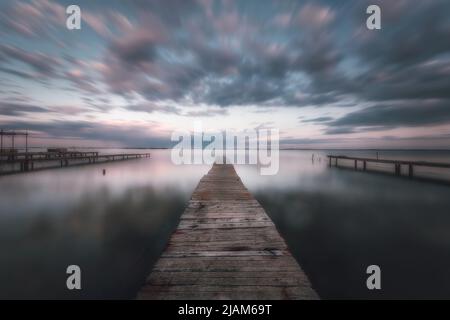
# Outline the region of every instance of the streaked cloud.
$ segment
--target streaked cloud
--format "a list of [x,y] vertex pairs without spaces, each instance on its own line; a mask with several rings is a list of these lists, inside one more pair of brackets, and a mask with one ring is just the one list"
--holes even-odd
[[[338,2],[330,0],[310,1],[235,1],[187,0],[107,2],[79,1],[83,19],[83,30],[71,32],[65,28],[65,6],[60,1],[31,0],[27,1],[3,1],[0,7],[0,80],[9,85],[19,85],[20,94],[0,93],[2,118],[1,127],[18,127],[22,116],[33,114],[33,119],[49,125],[34,128],[57,135],[49,126],[64,130],[53,122],[56,110],[68,112],[63,122],[76,131],[76,122],[83,124],[82,131],[95,132],[94,125],[102,127],[94,138],[109,140],[113,137],[122,143],[129,140],[117,136],[112,131],[131,136],[137,133],[125,130],[106,130],[107,124],[120,117],[124,126],[133,126],[133,121],[142,117],[173,126],[195,118],[239,117],[244,107],[252,111],[260,124],[266,122],[271,113],[279,116],[274,126],[293,125],[282,130],[299,136],[288,138],[293,141],[351,138],[355,134],[370,136],[376,131],[380,139],[394,129],[450,125],[450,18],[450,2],[444,0],[426,1],[398,0],[369,0]],[[382,9],[383,27],[379,32],[365,29],[366,6],[377,3]],[[299,120],[287,109],[297,109],[299,114],[309,114]],[[80,138],[93,139],[94,135],[80,134]],[[13,105],[21,99],[24,105]]]

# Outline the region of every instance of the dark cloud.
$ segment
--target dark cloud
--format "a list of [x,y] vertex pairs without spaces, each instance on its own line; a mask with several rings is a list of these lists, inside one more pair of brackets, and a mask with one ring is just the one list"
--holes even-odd
[[[355,4],[354,8],[340,7],[326,1],[316,4],[309,3],[272,17],[273,21],[286,21],[281,31],[264,34],[267,29],[258,19],[258,13],[262,15],[263,9],[258,9],[253,16],[243,16],[237,3],[233,3],[219,12],[208,4],[188,3],[179,7],[172,2],[164,7],[137,1],[142,18],[151,7],[155,28],[150,27],[141,21],[133,30],[112,43],[106,57],[108,68],[105,72],[105,78],[114,92],[124,94],[136,91],[150,100],[172,100],[180,102],[191,99],[198,103],[223,106],[240,105],[280,105],[289,106],[322,105],[337,103],[350,96],[363,101],[376,101],[402,99],[448,98],[449,75],[441,66],[450,63],[445,59],[437,61],[435,65],[425,63],[437,55],[448,51],[448,31],[445,14],[448,3],[441,1],[417,5],[401,1],[395,4],[381,0],[380,5],[386,18],[386,27],[378,33],[365,29],[365,4]],[[358,12],[347,25],[341,16],[348,16],[348,12]],[[173,25],[167,24],[169,7],[176,20]],[[344,29],[352,42],[345,46]],[[181,35],[187,31],[193,31],[188,35]],[[401,53],[409,53],[411,58]],[[236,33],[230,34],[230,28]]]
[[79,69],[75,70],[70,70],[64,73],[63,77],[71,82],[71,83],[84,92],[91,94],[101,94],[102,92],[103,91],[98,88],[96,81],[89,75],[85,73]]
[[370,73],[364,75],[359,78],[361,86],[361,96],[371,101],[378,101],[408,99],[450,99],[450,68],[450,58],[435,58],[437,59],[416,65],[400,67],[394,70],[390,70],[386,68],[375,69]]
[[[59,115],[78,115],[90,111],[90,109],[85,107],[75,106],[66,106],[62,105],[56,106],[39,106],[34,104],[27,98],[23,96],[15,96],[7,102],[0,102],[0,115],[9,116],[13,116],[17,117],[22,116],[29,114],[36,113],[51,113]],[[18,102],[10,102],[13,100]]]
[[209,117],[221,115],[226,115],[228,114],[228,110],[223,108],[205,108],[204,110],[196,111],[189,111],[183,114],[184,116],[193,117]]
[[[450,97],[448,88],[450,84],[450,58],[448,54],[450,50],[450,21],[447,14],[450,10],[450,2],[443,0],[417,2],[409,0],[394,1],[379,0],[375,1],[358,1],[352,10],[355,18],[353,22],[354,33],[347,50],[349,55],[359,62],[356,67],[362,68],[358,75],[350,79],[352,91],[362,100],[379,101],[402,99],[446,99]],[[366,17],[364,9],[368,4],[378,4],[382,11],[382,29],[375,32],[365,28],[365,21]]]
[[[341,7],[332,1],[297,3],[267,3],[265,7],[258,2],[249,2],[246,6],[236,2],[183,1],[175,0],[164,2],[135,0],[129,3],[133,19],[111,8],[102,13],[97,9],[94,16],[88,9],[88,25],[101,35],[110,19],[118,23],[117,37],[105,37],[110,42],[104,57],[104,68],[100,71],[104,81],[113,93],[128,96],[137,92],[150,101],[170,100],[182,103],[186,100],[220,106],[243,105],[279,105],[290,106],[325,105],[337,103],[348,97],[353,97],[362,101],[378,101],[398,99],[416,99],[448,98],[449,74],[442,66],[448,66],[449,60],[441,56],[434,65],[425,63],[450,50],[450,27],[446,14],[450,8],[448,1],[438,0],[417,4],[408,0],[396,1],[374,1],[382,7],[383,27],[381,31],[370,31],[365,28],[365,10],[370,1],[363,1]],[[54,73],[55,62],[40,54],[26,54],[17,48],[2,46],[5,57],[18,59],[44,75]],[[78,88],[90,93],[97,93],[99,87],[91,80],[66,71],[67,78]],[[37,6],[14,9],[28,12]],[[270,23],[265,23],[263,17],[269,17]],[[41,9],[47,6],[44,0]]]
[[[105,111],[109,102],[100,100],[118,94],[130,102],[137,95],[146,102],[123,107],[130,111],[153,113],[162,112],[187,116],[226,115],[226,107],[255,105],[262,108],[317,106],[366,107],[337,119],[325,116],[300,121],[325,125],[327,134],[340,134],[406,126],[428,126],[449,122],[450,80],[450,2],[446,0],[423,1],[403,0],[368,0],[340,2],[328,0],[302,2],[298,1],[229,1],[183,0],[154,1],[132,0],[120,6],[114,4],[101,10],[97,4],[82,1],[85,40],[89,40],[94,30],[99,48],[93,62],[86,49],[77,60],[64,54],[62,59],[55,53],[30,49],[31,45],[22,48],[22,41],[0,44],[0,72],[28,80],[40,81],[51,79],[68,81],[87,104]],[[56,39],[68,34],[59,29],[65,18],[64,6],[45,0],[26,2],[8,2],[0,14],[0,33],[17,35],[22,39]],[[366,29],[366,9],[369,4],[379,4],[382,11],[382,30],[374,31]],[[205,110],[185,110],[182,106],[204,106]]]
[[[199,103],[222,106],[260,104],[269,105],[304,105],[320,101],[324,103],[339,100],[334,98],[334,92],[314,89],[306,85],[307,79],[302,82],[294,81],[295,73],[303,73],[303,77],[329,77],[342,57],[333,45],[333,37],[326,32],[334,18],[333,10],[329,6],[309,5],[295,11],[299,21],[294,28],[303,28],[302,32],[292,29],[286,31],[284,44],[278,37],[267,36],[262,32],[265,28],[256,16],[243,16],[239,11],[239,4],[231,2],[226,6],[219,6],[221,13],[206,3],[194,2],[179,6],[177,1],[155,7],[153,1],[148,4],[138,1],[141,19],[130,32],[124,34],[112,42],[105,57],[107,67],[103,72],[104,78],[113,92],[125,95],[136,92],[150,100],[171,100],[183,102],[189,99]],[[311,20],[311,26],[301,24],[301,15]],[[169,17],[183,17],[171,24],[167,24]],[[304,94],[300,100],[297,96],[299,90]],[[166,16],[168,7],[171,14]]]
[[68,139],[72,140],[103,141],[113,143],[118,146],[141,147],[168,147],[172,145],[170,141],[170,135],[164,135],[160,133],[149,131],[149,126],[137,125],[133,127],[126,127],[118,125],[108,125],[96,122],[82,121],[53,121],[41,122],[18,121],[14,122],[5,122],[1,124],[2,128],[8,130],[14,130],[26,128],[32,133],[30,139],[37,138],[47,138],[61,141],[61,143]]
[[328,127],[325,133],[329,135],[342,134],[348,134],[358,132],[355,127],[349,126],[342,126],[340,127]]
[[44,36],[52,40],[52,31],[54,31],[55,27],[59,27],[64,24],[66,18],[65,11],[65,7],[55,1],[47,0],[36,0],[32,1],[12,1],[3,3],[0,12],[0,34],[16,34],[26,38],[36,38]]
[[324,117],[320,117],[309,119],[301,119],[300,122],[305,123],[320,123],[329,122],[333,120],[335,118],[327,116],[322,116]]
[[359,128],[365,128],[365,130],[377,130],[389,128],[404,127],[426,126],[450,123],[450,105],[448,101],[430,101],[426,100],[422,101],[414,101],[393,102],[384,104],[380,104],[362,109],[348,114],[338,119],[328,123],[329,128],[327,131],[328,134],[336,134],[353,132]]
[[131,111],[142,112],[150,113],[157,112],[173,114],[180,114],[181,112],[180,108],[174,106],[166,105],[162,105],[146,103],[147,104],[140,104],[128,106],[127,105],[126,109]]
[[55,67],[60,66],[61,62],[57,58],[38,52],[28,52],[15,46],[5,45],[0,44],[0,53],[4,55],[6,59],[15,60],[23,63],[30,67],[40,75],[45,76],[54,76],[56,73]]
[[153,61],[156,55],[156,45],[161,35],[157,34],[152,30],[146,30],[142,28],[134,31],[130,36],[118,38],[119,39],[113,41],[110,48],[110,52],[118,58],[118,60],[131,66],[137,66],[143,63]]
[[4,116],[20,116],[29,113],[41,113],[46,112],[49,110],[48,109],[33,105],[4,102],[0,102],[0,114]]
[[23,79],[34,80],[34,75],[30,74],[29,73],[13,69],[6,67],[0,67],[0,71],[14,76],[19,77]]
[[355,7],[356,22],[362,22],[366,19],[363,9],[370,4],[378,4],[382,11],[382,30],[378,32],[373,32],[361,26],[356,35],[355,47],[361,57],[372,65],[397,68],[423,62],[450,50],[450,42],[445,40],[450,38],[450,19],[448,19],[448,13],[450,9],[450,3],[445,0],[422,1],[418,3],[411,0],[392,1],[386,0],[368,0],[359,2]]

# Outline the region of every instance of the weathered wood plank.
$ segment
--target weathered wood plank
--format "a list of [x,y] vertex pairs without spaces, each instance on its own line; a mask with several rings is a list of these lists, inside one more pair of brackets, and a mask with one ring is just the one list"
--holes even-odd
[[276,270],[277,272],[290,271],[298,272],[299,269],[292,257],[288,256],[284,257],[264,256],[253,256],[251,257],[225,257],[222,259],[217,259],[213,257],[189,257],[177,259],[167,258],[161,257],[155,266],[153,272],[159,271],[172,272],[180,272],[184,271],[199,272],[217,272],[221,271],[250,272],[271,271]]
[[307,279],[303,276],[298,271],[279,272],[273,271],[257,272],[259,273],[251,272],[232,271],[226,272],[153,272],[146,282],[147,285],[156,285],[160,286],[177,285],[182,285],[227,286],[250,286],[256,283],[260,286],[290,286],[303,285]]
[[290,253],[285,242],[279,234],[275,226],[264,210],[245,187],[236,173],[232,165],[221,165],[215,164],[200,181],[183,215],[177,228],[138,295],[139,299],[314,299],[318,298],[307,277]]
[[178,227],[178,230],[189,229],[198,229],[196,230],[205,229],[225,229],[248,228],[257,228],[272,227],[275,225],[271,222],[265,221],[258,222],[260,221],[253,222],[247,221],[249,222],[234,222],[226,223],[228,222],[216,223],[201,223],[189,222],[181,221]]
[[306,286],[304,290],[298,290],[298,286],[266,286],[258,285],[246,286],[242,285],[238,286],[226,286],[222,285],[216,286],[191,285],[185,286],[160,286],[153,285],[149,286],[145,286],[142,290],[139,298],[152,297],[153,299],[170,300],[176,300],[180,299],[184,300],[213,299],[218,299],[257,300],[303,299],[310,299],[316,296],[314,291]]
[[272,248],[274,249],[262,250],[256,250],[240,251],[236,250],[226,251],[209,251],[211,250],[203,251],[199,250],[198,252],[193,250],[188,252],[174,252],[167,249],[162,255],[162,257],[169,257],[173,258],[186,257],[222,257],[251,256],[281,256],[287,254],[286,250],[280,250]]

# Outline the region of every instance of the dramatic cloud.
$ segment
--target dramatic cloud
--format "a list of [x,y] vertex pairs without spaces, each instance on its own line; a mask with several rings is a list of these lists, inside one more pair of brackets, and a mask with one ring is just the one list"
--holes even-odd
[[1,8],[0,15],[0,34],[16,33],[21,36],[29,38],[35,38],[45,36],[52,36],[52,29],[56,26],[60,25],[65,22],[66,17],[65,13],[65,9],[62,5],[50,0],[34,0],[32,1],[13,1],[5,2]]
[[[281,34],[266,34],[270,29],[261,24],[259,16],[243,16],[239,11],[239,3],[231,2],[226,5],[216,3],[223,12],[217,12],[206,2],[201,6],[196,2],[181,5],[170,2],[167,6],[172,9],[171,16],[181,18],[168,25],[165,6],[154,6],[152,1],[147,5],[138,1],[141,20],[130,30],[111,43],[105,58],[104,78],[113,92],[125,95],[136,92],[149,99],[172,100],[182,103],[186,101],[224,106],[260,104],[279,105],[304,105],[318,101],[318,95],[323,93],[322,102],[337,100],[329,96],[329,92],[317,91],[307,85],[312,81],[316,81],[321,76],[330,76],[340,59],[340,55],[334,47],[332,37],[326,35],[326,30],[334,19],[334,12],[329,6],[309,5],[296,10],[296,23],[288,29],[278,30]],[[299,99],[298,92],[302,92],[303,96]],[[308,17],[307,22],[301,17]],[[147,12],[150,7],[153,11]]]
[[15,60],[23,63],[29,66],[41,76],[51,76],[55,75],[55,67],[61,65],[59,59],[37,52],[31,53],[23,50],[17,47],[5,45],[0,45],[0,52],[7,60]]
[[12,103],[6,103],[0,102],[0,115],[7,116],[18,116],[23,115],[27,113],[44,112],[49,111],[46,109],[38,106],[22,104]]
[[185,112],[185,116],[194,117],[209,117],[221,115],[227,115],[228,113],[229,112],[225,109],[219,108],[210,108],[208,109],[207,109],[199,111],[190,111],[186,113]]
[[449,110],[450,106],[448,101],[414,101],[410,102],[394,102],[372,106],[364,109],[349,113],[343,117],[328,123],[329,127],[328,133],[334,134],[339,133],[348,133],[358,128],[363,127],[370,129],[382,129],[400,127],[426,126],[440,124],[450,123],[450,114]]
[[332,117],[324,116],[322,117],[315,118],[309,119],[301,119],[301,122],[306,123],[320,123],[329,122],[333,120],[333,118]]
[[[317,132],[330,135],[372,132],[405,127],[428,127],[450,124],[450,2],[446,0],[421,1],[405,0],[316,1],[262,0],[231,1],[197,0],[133,0],[122,3],[110,2],[107,7],[97,2],[82,0],[78,3],[82,9],[82,30],[70,31],[65,28],[65,7],[60,3],[48,0],[4,1],[0,6],[0,76],[21,86],[24,96],[33,95],[34,101],[41,101],[39,94],[43,87],[46,93],[53,92],[47,100],[67,98],[61,105],[73,106],[79,102],[77,117],[90,107],[96,111],[115,111],[131,118],[164,114],[179,117],[199,117],[233,115],[233,109],[254,109],[256,115],[262,111],[284,109],[284,120],[276,123],[287,123],[293,110],[315,109],[309,115],[296,122],[297,128],[317,126]],[[366,29],[366,7],[376,3],[382,8],[382,30]],[[4,108],[3,115],[16,116],[34,111],[10,107]],[[50,102],[42,104],[42,114],[54,112]],[[10,96],[2,94],[0,100],[10,102]],[[85,116],[99,117],[98,113]],[[344,110],[335,113],[336,108]]]
[[11,124],[2,124],[2,128],[8,130],[19,130],[25,128],[30,132],[33,139],[71,140],[100,141],[117,143],[122,146],[135,147],[167,147],[171,145],[170,138],[155,131],[149,131],[148,127],[152,125],[150,122],[147,126],[141,125],[136,125],[131,128],[125,127],[118,124],[106,124],[89,121],[58,121],[38,122],[19,121]]
[[82,91],[94,94],[98,94],[101,93],[101,89],[100,91],[96,86],[96,82],[90,76],[79,69],[73,69],[68,71],[64,73],[65,78],[71,82]]
[[159,112],[165,113],[180,114],[181,110],[178,108],[174,106],[160,105],[156,104],[152,104],[146,103],[148,104],[141,104],[129,106],[125,109],[138,112],[144,112],[148,113]]

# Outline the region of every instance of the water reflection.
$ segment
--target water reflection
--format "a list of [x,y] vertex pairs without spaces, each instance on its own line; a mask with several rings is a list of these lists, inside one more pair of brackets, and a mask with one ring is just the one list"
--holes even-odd
[[[1,215],[0,220],[0,282],[0,298],[132,298],[145,279],[147,273],[162,251],[168,238],[176,226],[190,194],[207,167],[178,168],[171,164],[166,151],[155,151],[151,159],[103,164],[59,170],[52,170],[5,177],[0,180]],[[78,264],[82,271],[82,291],[68,291],[65,286],[67,265]],[[103,167],[107,173],[103,177]]]
[[[152,150],[152,158],[36,172],[0,178],[0,298],[132,298],[163,249],[194,188],[210,166],[175,166],[170,163],[170,150]],[[236,169],[245,184],[261,203],[274,221],[293,253],[310,277],[314,287],[323,298],[371,298],[450,297],[450,215],[449,186],[398,178],[393,176],[365,173],[329,168],[325,158],[327,151],[281,151],[280,156],[280,172],[274,176],[261,176],[258,167],[237,165]],[[379,264],[382,270],[382,292],[369,292],[365,286],[365,268],[371,264]],[[82,269],[82,291],[68,291],[65,286],[66,266],[77,263]],[[386,151],[382,156],[399,158],[414,157],[421,160],[450,162],[450,153],[428,152],[415,154],[395,152],[388,155]],[[347,155],[374,156],[365,152]],[[312,163],[312,152],[316,159]]]
[[[272,179],[255,175],[252,169],[247,167],[238,167],[239,174],[266,210],[287,242],[292,252],[310,277],[313,285],[322,298],[450,298],[450,215],[449,186],[399,178],[392,176],[366,173],[330,168],[324,163],[312,163],[310,158],[311,152],[284,152],[278,176]],[[372,264],[380,265],[382,272],[382,291],[369,291],[366,287],[366,267]]]

